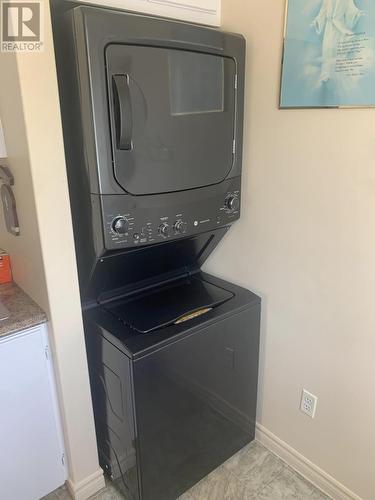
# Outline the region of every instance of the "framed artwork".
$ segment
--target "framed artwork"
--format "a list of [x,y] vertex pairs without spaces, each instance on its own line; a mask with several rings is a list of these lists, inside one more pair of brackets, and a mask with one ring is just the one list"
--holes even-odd
[[280,98],[280,108],[349,107],[368,107],[375,106],[375,0],[288,0],[285,21],[283,58]]

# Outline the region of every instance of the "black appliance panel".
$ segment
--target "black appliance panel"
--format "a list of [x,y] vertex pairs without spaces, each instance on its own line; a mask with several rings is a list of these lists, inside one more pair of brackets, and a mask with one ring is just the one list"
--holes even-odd
[[132,362],[109,342],[104,340],[98,335],[93,333],[98,329],[92,325],[89,330],[91,336],[86,338],[86,342],[93,408],[95,409],[95,425],[98,447],[99,461],[105,472],[110,474],[113,481],[118,484],[126,499],[139,500],[137,456],[136,451],[136,423],[133,409]]
[[177,193],[167,193],[163,195],[152,195],[139,197],[108,195],[100,197],[103,217],[104,237],[104,245],[107,250],[114,250],[151,244],[183,238],[229,225],[240,217],[240,188],[241,178],[237,177],[214,186]]
[[106,58],[114,167],[115,178],[124,190],[134,195],[153,194],[185,190],[219,183],[227,177],[233,166],[234,157],[235,93],[236,65],[234,59],[211,54],[167,48],[112,44],[106,47]]
[[80,274],[81,288],[81,293],[88,303],[105,301],[116,296],[121,296],[134,290],[139,290],[147,286],[180,276],[185,276],[199,269],[229,228],[225,227],[215,231],[199,234],[193,237],[126,250],[122,252],[114,252],[95,261],[88,275]]
[[259,306],[243,311],[185,338],[135,362],[133,371],[135,402],[135,410],[137,417],[138,443],[142,500],[174,500],[255,438],[256,395],[257,391]]
[[120,300],[103,307],[118,319],[141,333],[147,333],[170,325],[187,321],[206,313],[221,304],[231,299],[234,294],[222,288],[211,284],[200,279],[190,278],[177,279],[161,286],[154,287],[141,293]]

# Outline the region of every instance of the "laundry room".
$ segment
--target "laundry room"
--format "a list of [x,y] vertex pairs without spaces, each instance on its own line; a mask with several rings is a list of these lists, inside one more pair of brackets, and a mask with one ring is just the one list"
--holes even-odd
[[367,0],[9,0],[0,2],[0,213],[0,500],[375,500],[375,399],[373,395],[375,336],[374,296],[375,284],[375,126],[375,6]]

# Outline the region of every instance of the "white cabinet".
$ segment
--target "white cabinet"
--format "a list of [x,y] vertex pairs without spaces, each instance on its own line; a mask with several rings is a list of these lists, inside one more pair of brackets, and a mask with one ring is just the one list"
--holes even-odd
[[0,339],[0,499],[15,500],[37,500],[63,484],[66,478],[66,472],[63,463],[63,446],[53,371],[49,350],[47,333],[45,324],[34,327]]
[[192,22],[216,26],[220,26],[221,16],[221,0],[80,0],[86,3],[108,6],[132,11],[148,13],[152,15],[167,17]]

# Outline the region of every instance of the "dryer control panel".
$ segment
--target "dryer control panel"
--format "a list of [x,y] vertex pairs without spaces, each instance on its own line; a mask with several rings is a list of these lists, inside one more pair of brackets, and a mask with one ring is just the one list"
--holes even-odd
[[218,227],[228,225],[238,219],[240,215],[240,178],[238,177],[207,188],[153,196],[109,195],[101,197],[104,237],[106,250],[112,250],[146,245],[193,235],[212,230]]

